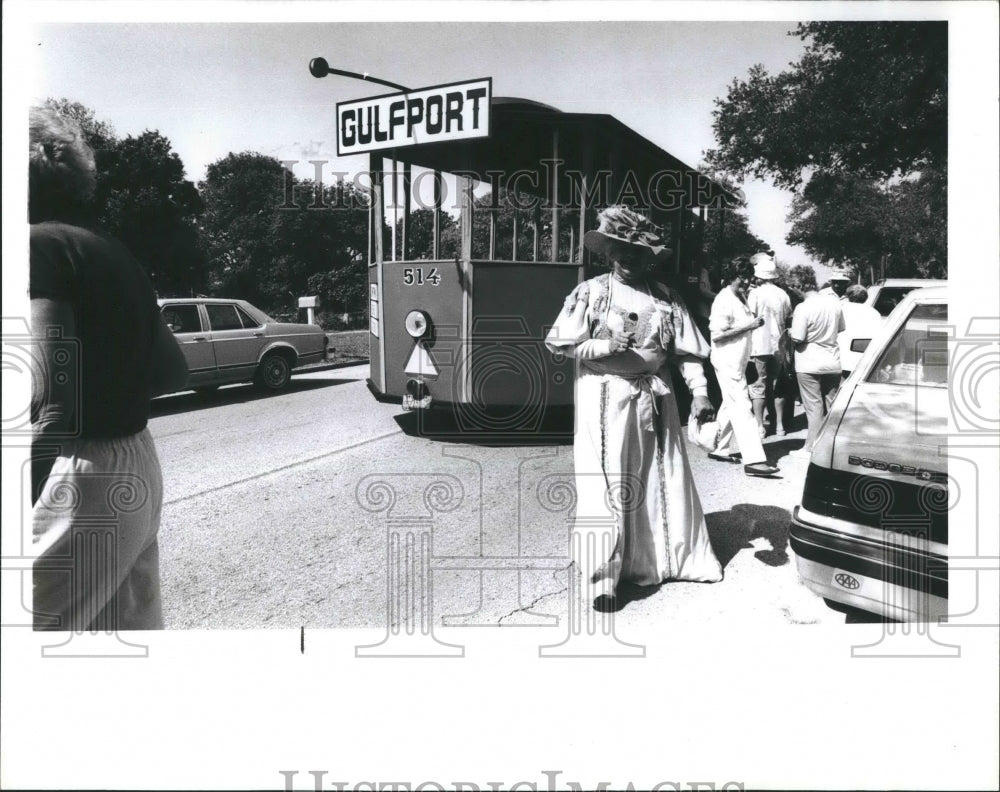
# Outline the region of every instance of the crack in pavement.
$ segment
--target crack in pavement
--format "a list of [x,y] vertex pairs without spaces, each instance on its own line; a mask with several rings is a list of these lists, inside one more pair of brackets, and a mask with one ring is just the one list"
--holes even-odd
[[230,488],[245,483],[286,471],[292,468],[318,461],[327,457],[367,445],[387,438],[396,436],[403,433],[402,428],[397,430],[335,449],[316,456],[294,462],[240,479],[183,496],[164,502],[164,506],[172,505]]
[[547,598],[559,595],[567,591],[568,586],[564,586],[556,591],[542,594],[526,606],[518,608],[500,617],[497,622],[498,626],[503,626],[503,621],[509,618],[519,612],[524,612],[529,611],[537,605],[538,603]]

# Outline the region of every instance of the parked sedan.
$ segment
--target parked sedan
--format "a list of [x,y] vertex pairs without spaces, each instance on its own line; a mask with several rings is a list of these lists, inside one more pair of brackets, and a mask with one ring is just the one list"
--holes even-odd
[[799,573],[807,586],[829,602],[903,621],[933,621],[947,614],[948,582],[948,519],[949,485],[947,458],[941,454],[948,423],[948,304],[945,286],[911,291],[889,317],[881,334],[875,337],[837,396],[813,449],[800,505],[795,509],[789,537]]
[[317,325],[278,322],[246,301],[230,299],[196,298],[159,299],[161,313],[180,345],[189,366],[189,385],[196,390],[209,391],[221,385],[252,381],[266,390],[277,391],[288,385],[293,369],[327,360],[332,353],[329,336]]

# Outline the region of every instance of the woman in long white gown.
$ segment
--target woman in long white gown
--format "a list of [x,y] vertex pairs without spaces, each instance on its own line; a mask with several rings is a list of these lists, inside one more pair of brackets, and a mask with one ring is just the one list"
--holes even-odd
[[667,364],[669,357],[677,363],[693,396],[691,421],[707,417],[712,412],[701,362],[710,350],[677,294],[648,276],[657,259],[669,256],[656,227],[647,218],[624,207],[611,207],[600,214],[600,229],[586,233],[583,244],[611,260],[614,271],[585,281],[571,293],[546,340],[549,349],[576,357],[574,453],[577,503],[571,553],[587,598],[599,610],[614,609],[618,584],[657,585],[666,580],[719,581],[723,572],[710,544],[701,504],[691,473]]

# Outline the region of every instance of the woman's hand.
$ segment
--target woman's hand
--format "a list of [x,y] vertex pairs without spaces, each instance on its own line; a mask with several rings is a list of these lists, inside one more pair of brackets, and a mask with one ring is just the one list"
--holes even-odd
[[714,416],[714,409],[708,397],[703,395],[693,396],[690,411],[699,424],[712,419]]
[[626,333],[615,330],[611,330],[610,345],[610,352],[613,353],[626,350],[634,346],[635,342],[634,333]]
[[726,341],[735,338],[764,325],[764,319],[761,317],[757,317],[747,324],[743,326],[738,327],[713,334],[712,340],[716,342]]

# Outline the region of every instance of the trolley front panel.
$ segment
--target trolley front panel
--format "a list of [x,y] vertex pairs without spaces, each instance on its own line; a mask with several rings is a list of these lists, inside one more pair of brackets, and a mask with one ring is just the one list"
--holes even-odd
[[[382,263],[382,301],[380,326],[385,374],[384,395],[400,399],[406,392],[407,382],[416,377],[424,382],[433,400],[439,403],[453,403],[461,400],[463,387],[456,375],[457,364],[461,356],[469,285],[461,264],[453,260],[437,261],[419,260]],[[416,339],[407,332],[405,322],[407,315],[415,310],[424,312],[430,320],[427,335]],[[379,339],[372,338],[373,346]]]

